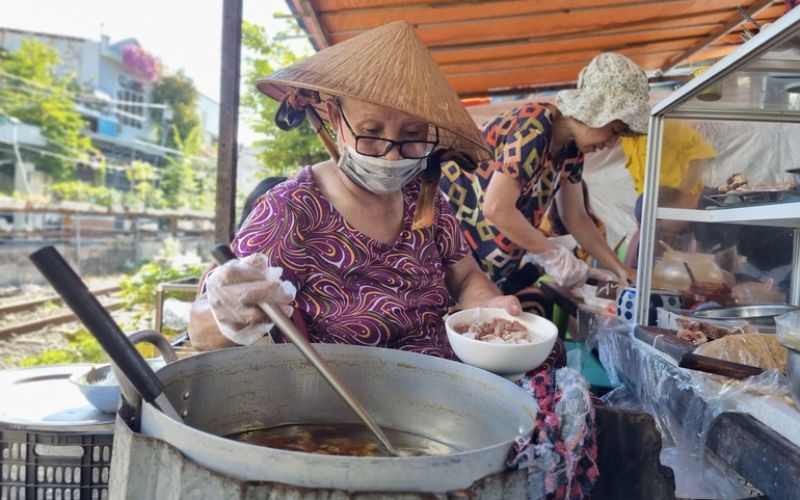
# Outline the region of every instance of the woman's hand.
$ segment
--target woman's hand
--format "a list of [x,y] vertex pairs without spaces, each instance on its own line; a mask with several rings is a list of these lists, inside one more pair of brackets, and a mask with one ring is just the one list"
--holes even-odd
[[491,298],[487,300],[483,307],[492,308],[500,308],[504,309],[513,316],[519,315],[522,311],[521,305],[517,297],[513,295],[499,295]]
[[618,273],[620,279],[624,279],[629,284],[635,284],[637,280],[637,270],[629,266],[623,265]]
[[207,297],[209,306],[221,333],[235,343],[247,345],[261,337],[270,327],[270,321],[257,305],[261,302],[267,302],[282,308],[287,315],[291,315],[295,290],[291,284],[280,280],[281,269],[269,267],[267,259],[263,254],[254,254],[239,260],[229,262],[217,269],[207,280]]
[[553,278],[559,286],[571,287],[585,280],[589,272],[589,268],[587,264],[573,255],[571,251],[565,247],[558,245],[553,245],[553,249],[538,253],[528,253],[535,263],[543,268],[545,272]]

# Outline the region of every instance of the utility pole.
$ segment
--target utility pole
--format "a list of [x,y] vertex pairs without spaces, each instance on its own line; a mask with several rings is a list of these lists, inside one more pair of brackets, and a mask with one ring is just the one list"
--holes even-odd
[[235,212],[238,144],[237,143],[241,45],[241,33],[243,0],[223,0],[221,88],[217,174],[215,232],[215,242],[220,243],[227,243],[232,239],[235,222]]

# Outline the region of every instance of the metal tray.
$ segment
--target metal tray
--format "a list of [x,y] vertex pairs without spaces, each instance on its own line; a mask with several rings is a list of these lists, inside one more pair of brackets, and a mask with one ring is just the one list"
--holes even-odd
[[[744,206],[783,202],[800,201],[800,190],[785,190],[781,191],[773,190],[743,191],[735,191],[723,194],[711,195],[705,195],[705,198],[712,202],[718,207],[730,208]],[[712,209],[717,207],[708,207]]]
[[779,304],[772,305],[763,305],[741,306],[726,308],[705,309],[691,313],[692,317],[709,319],[724,320],[735,320],[733,319],[746,320],[753,325],[775,326],[774,318],[779,315],[795,311],[800,309],[795,306]]
[[6,428],[28,428],[41,430],[74,431],[109,430],[113,427],[114,415],[104,414],[90,405],[79,391],[78,387],[68,381],[73,374],[84,372],[97,365],[80,363],[78,364],[48,365],[0,371],[0,425]]

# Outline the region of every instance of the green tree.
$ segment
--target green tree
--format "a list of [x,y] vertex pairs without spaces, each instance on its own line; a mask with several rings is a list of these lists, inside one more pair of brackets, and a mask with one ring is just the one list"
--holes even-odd
[[142,209],[146,207],[160,208],[164,206],[163,194],[156,186],[157,175],[155,167],[149,163],[139,160],[135,160],[126,168],[126,175],[132,186],[130,193],[127,193],[127,203],[133,207]]
[[242,44],[245,49],[244,53],[246,90],[243,95],[241,104],[255,132],[264,137],[254,144],[262,150],[257,156],[265,168],[265,174],[270,176],[291,175],[301,166],[318,162],[329,157],[306,120],[298,129],[287,132],[278,128],[274,120],[278,106],[277,102],[261,94],[255,87],[256,80],[276,70],[303,60],[309,54],[307,49],[298,54],[283,41],[301,32],[296,24],[270,38],[261,27],[243,20],[242,31]]
[[[191,79],[179,70],[176,74],[167,74],[160,77],[155,83],[152,90],[151,98],[153,102],[167,104],[171,111],[172,117],[164,121],[164,110],[155,108],[151,109],[151,117],[158,126],[159,137],[165,137],[165,146],[173,148],[180,149],[175,137],[186,138],[196,128],[200,126],[201,121],[196,109],[199,94]],[[173,128],[177,129],[177,134],[169,133]],[[168,129],[161,129],[165,124]],[[171,122],[171,126],[167,122]]]
[[186,137],[181,137],[177,127],[173,127],[173,139],[180,154],[170,156],[164,169],[160,186],[167,206],[174,208],[189,208],[199,210],[207,210],[214,205],[215,187],[215,175],[216,164],[213,160],[217,156],[203,151],[201,136],[203,132],[199,126],[192,129]]
[[43,43],[32,39],[25,39],[17,52],[3,54],[0,58],[0,112],[18,118],[21,122],[39,126],[42,134],[48,141],[46,149],[54,155],[45,154],[36,161],[37,167],[57,180],[66,180],[74,177],[77,162],[89,163],[90,155],[95,152],[88,137],[81,133],[85,124],[77,110],[74,95],[78,88],[73,75],[58,77],[55,70],[62,63],[57,51]]

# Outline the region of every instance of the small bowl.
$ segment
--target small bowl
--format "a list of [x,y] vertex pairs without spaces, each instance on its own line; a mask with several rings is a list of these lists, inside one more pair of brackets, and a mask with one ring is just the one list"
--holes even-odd
[[[558,329],[553,323],[544,318],[524,312],[517,316],[513,316],[503,309],[497,308],[475,308],[461,311],[451,315],[445,324],[449,342],[455,353],[464,363],[501,375],[513,380],[538,367],[547,359],[558,337]],[[456,332],[453,326],[465,323],[471,324],[484,321],[489,321],[495,318],[518,321],[527,327],[534,339],[531,343],[519,344],[510,344],[490,343],[468,338]]]
[[[120,394],[119,384],[115,378],[110,366],[109,364],[92,367],[89,371],[76,373],[69,378],[70,382],[77,386],[83,395],[90,404],[102,412],[109,413],[115,413],[119,404]],[[161,359],[147,359],[147,361],[151,368],[155,371],[164,366],[165,362]]]
[[794,179],[795,184],[800,187],[800,168],[794,168],[792,169],[787,169],[786,172],[792,174]]

